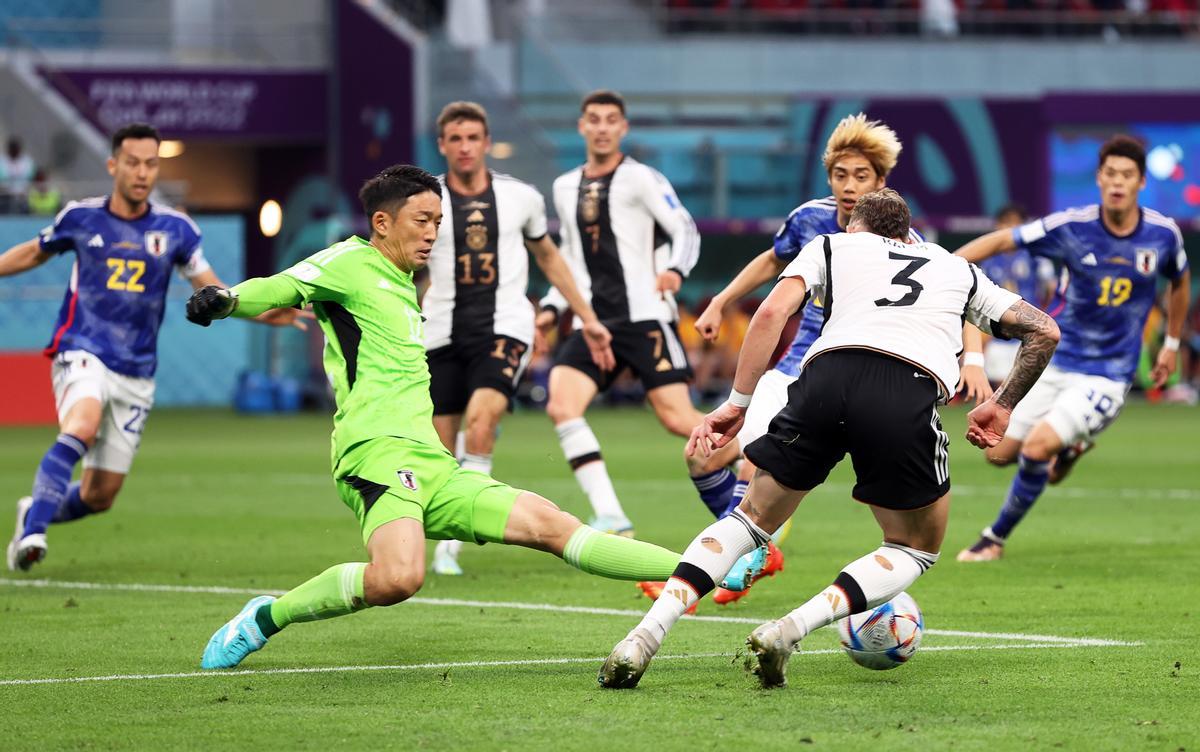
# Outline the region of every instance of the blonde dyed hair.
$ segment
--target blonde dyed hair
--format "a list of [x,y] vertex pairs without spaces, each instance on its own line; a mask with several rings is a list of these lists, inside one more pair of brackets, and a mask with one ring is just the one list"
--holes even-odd
[[879,120],[868,120],[864,112],[842,118],[829,138],[823,157],[824,166],[828,174],[838,160],[850,154],[858,154],[870,162],[879,177],[886,178],[895,166],[903,147],[894,130]]

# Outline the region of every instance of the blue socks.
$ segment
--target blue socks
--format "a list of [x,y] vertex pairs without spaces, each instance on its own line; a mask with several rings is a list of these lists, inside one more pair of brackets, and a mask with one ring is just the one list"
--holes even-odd
[[75,466],[88,450],[87,445],[78,437],[62,432],[42,459],[35,477],[32,494],[33,504],[26,517],[24,535],[46,532],[47,527],[57,514],[65,498]]
[[990,530],[995,538],[1002,540],[1006,539],[1032,507],[1044,490],[1048,481],[1048,462],[1033,461],[1022,454],[1019,459],[1019,469],[1015,476],[1004,504]]
[[727,467],[702,476],[691,478],[704,504],[715,517],[721,517],[729,505],[731,497],[736,481],[736,477]]
[[69,486],[64,499],[57,512],[51,521],[54,524],[72,521],[91,514],[95,511],[82,501],[80,492],[81,484],[73,481]]
[[722,518],[728,516],[740,505],[746,494],[749,485],[749,481],[737,480],[733,489],[729,503],[727,507],[720,516]]

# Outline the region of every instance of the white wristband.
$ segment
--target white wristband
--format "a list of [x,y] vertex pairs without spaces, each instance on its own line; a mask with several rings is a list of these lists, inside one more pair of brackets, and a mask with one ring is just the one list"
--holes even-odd
[[983,367],[985,364],[985,359],[983,353],[979,352],[964,352],[962,366],[972,366]]
[[751,395],[738,392],[736,389],[732,389],[729,397],[727,401],[731,404],[742,409],[748,407],[751,402]]
[[1164,337],[1163,346],[1164,349],[1169,349],[1177,351],[1180,349],[1181,343],[1180,338],[1169,336],[1170,335]]

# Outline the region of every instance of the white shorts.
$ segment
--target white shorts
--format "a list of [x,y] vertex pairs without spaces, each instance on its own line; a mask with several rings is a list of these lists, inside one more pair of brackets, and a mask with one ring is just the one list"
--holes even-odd
[[1012,341],[993,339],[986,344],[984,352],[984,365],[985,375],[991,383],[1000,383],[1008,376],[1015,361],[1020,345],[1020,341]]
[[1129,384],[1097,376],[1064,371],[1050,365],[1025,397],[1018,404],[1012,414],[1006,437],[1023,441],[1037,423],[1045,420],[1067,447],[1081,440],[1092,440],[1116,418],[1123,406]]
[[752,395],[751,403],[748,409],[743,426],[738,435],[739,442],[743,449],[755,440],[767,433],[771,421],[788,403],[788,388],[798,377],[788,375],[776,369],[771,369],[761,377]]
[[155,384],[153,378],[137,378],[109,371],[99,358],[85,351],[73,350],[56,354],[53,361],[52,380],[60,424],[79,399],[92,398],[100,401],[102,408],[101,421],[95,442],[83,459],[84,467],[123,473],[128,473],[139,446],[141,435],[154,398]]

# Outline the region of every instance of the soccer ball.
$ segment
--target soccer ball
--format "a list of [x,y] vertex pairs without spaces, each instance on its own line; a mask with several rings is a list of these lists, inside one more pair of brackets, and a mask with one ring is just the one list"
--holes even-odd
[[914,599],[903,591],[891,600],[871,610],[852,615],[838,622],[838,631],[843,649],[855,663],[872,670],[886,670],[895,668],[909,660],[915,653],[920,645],[923,627],[923,617]]

